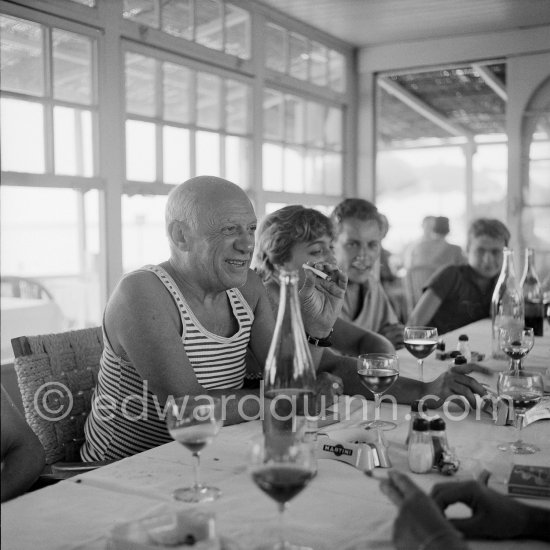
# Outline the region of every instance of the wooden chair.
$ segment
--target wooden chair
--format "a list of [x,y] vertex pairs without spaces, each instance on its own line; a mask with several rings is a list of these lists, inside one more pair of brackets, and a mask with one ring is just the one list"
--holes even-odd
[[1,279],[0,289],[1,296],[19,298],[38,299],[53,300],[53,296],[40,282],[33,279],[15,276],[2,276]]
[[79,451],[84,441],[84,425],[92,405],[92,393],[96,384],[103,344],[101,326],[73,331],[35,336],[22,336],[11,340],[15,358],[14,365],[23,402],[26,420],[38,437],[45,451],[47,466],[43,476],[61,479],[96,468],[112,461],[82,463]]

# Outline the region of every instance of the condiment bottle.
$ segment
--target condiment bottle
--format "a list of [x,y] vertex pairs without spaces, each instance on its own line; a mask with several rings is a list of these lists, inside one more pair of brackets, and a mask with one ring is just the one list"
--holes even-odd
[[458,338],[457,351],[459,351],[461,355],[465,357],[467,363],[471,363],[471,352],[469,344],[469,337],[465,334],[461,334]]
[[409,425],[409,428],[405,443],[407,445],[409,444],[411,437],[413,426],[414,421],[418,418],[422,418],[427,409],[425,402],[422,400],[414,400],[411,405]]
[[492,296],[491,307],[492,329],[492,357],[499,359],[506,359],[504,352],[500,349],[499,340],[500,329],[505,328],[516,327],[521,330],[524,326],[524,309],[523,294],[515,273],[513,257],[513,250],[505,247],[503,250],[503,260],[501,272],[498,279]]
[[533,328],[534,336],[543,336],[543,293],[541,284],[535,269],[535,252],[531,247],[525,250],[525,265],[523,274],[520,282],[523,292],[525,308],[525,326]]
[[442,459],[444,451],[448,450],[448,445],[446,433],[446,425],[444,419],[437,417],[430,420],[429,425],[430,435],[432,439],[432,443],[434,448],[434,460],[433,464],[436,468]]
[[408,461],[409,469],[414,473],[426,473],[430,471],[432,467],[434,459],[434,451],[432,441],[429,432],[429,424],[427,420],[422,418],[417,418],[413,423],[413,428],[408,447]]

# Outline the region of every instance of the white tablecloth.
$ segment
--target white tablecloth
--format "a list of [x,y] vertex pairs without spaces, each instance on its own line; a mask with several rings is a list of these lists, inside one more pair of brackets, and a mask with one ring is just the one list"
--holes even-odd
[[[170,493],[177,487],[192,484],[191,452],[174,442],[148,451],[95,471],[24,496],[2,505],[2,549],[105,549],[109,531],[118,522],[128,521],[152,513],[163,502],[187,508],[194,505],[174,504]],[[318,474],[308,487],[289,504],[286,521],[289,539],[323,550],[352,548],[392,548],[391,535],[396,509],[379,490],[377,481],[348,465],[334,460],[320,460]],[[277,519],[276,504],[254,485],[246,469],[248,441],[262,430],[259,421],[224,428],[212,444],[203,451],[202,479],[219,487],[224,494],[217,502],[202,506],[216,513],[218,532],[232,539],[245,550],[275,538]],[[536,441],[542,448],[541,453],[525,457],[512,456],[495,450],[498,442],[514,440],[514,428],[495,426],[487,414],[478,417],[472,412],[467,418],[453,421],[447,417],[448,438],[462,462],[461,468],[453,480],[470,479],[486,468],[493,472],[490,483],[497,490],[506,491],[504,483],[513,463],[550,464],[550,422],[541,421],[526,427],[524,439]],[[390,457],[396,469],[408,471],[404,441],[408,430],[407,405],[396,408],[398,428],[386,433]],[[535,541],[494,542],[488,541],[471,541],[471,548],[519,549],[526,548],[535,549],[548,547]],[[482,351],[485,326],[481,323],[461,331],[469,334],[475,350]],[[450,480],[436,473],[410,476],[427,491],[436,483]],[[426,375],[438,373],[447,366],[431,357],[426,362]],[[404,350],[401,355],[404,371],[416,368]],[[506,363],[488,360],[487,365],[496,370],[505,368]],[[535,504],[550,507],[550,501],[532,500]],[[391,416],[391,408],[384,405],[383,417]],[[366,414],[372,417],[373,403],[369,402]],[[541,362],[549,356],[542,345]],[[328,430],[339,430],[340,425],[332,425]],[[462,514],[464,510],[457,508],[451,513]],[[485,376],[488,384],[495,377]]]

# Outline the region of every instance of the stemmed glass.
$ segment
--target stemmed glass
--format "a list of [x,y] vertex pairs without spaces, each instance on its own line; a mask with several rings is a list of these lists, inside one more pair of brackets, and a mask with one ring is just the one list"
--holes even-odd
[[508,327],[506,328],[501,328],[499,332],[499,344],[501,349],[511,359],[510,366],[510,370],[517,373],[522,369],[521,361],[530,351],[534,344],[534,332],[533,328]]
[[284,529],[284,513],[287,502],[300,493],[309,483],[316,473],[316,462],[313,443],[300,440],[296,440],[287,445],[270,445],[266,443],[266,439],[262,436],[253,441],[250,459],[250,471],[253,480],[259,488],[277,502],[279,513],[279,540],[277,544],[269,547],[278,550],[312,550],[306,547],[293,545],[286,540]]
[[168,430],[172,438],[180,443],[192,452],[194,467],[194,483],[192,487],[179,488],[174,491],[174,498],[183,502],[197,503],[215,500],[222,494],[218,488],[203,485],[200,480],[200,452],[206,445],[210,444],[218,433],[223,423],[222,414],[222,403],[220,398],[203,395],[204,396],[185,396],[171,400],[168,408],[166,421]]
[[499,445],[498,449],[504,451],[510,450],[515,454],[532,454],[540,450],[537,446],[524,443],[521,438],[521,431],[524,423],[525,413],[534,406],[542,399],[544,391],[542,376],[540,373],[522,370],[517,372],[506,372],[500,373],[498,381],[498,391],[499,397],[508,401],[509,405],[513,405],[513,409],[515,414],[515,423],[518,430],[518,437],[517,441],[511,443]]
[[422,382],[423,380],[423,360],[431,354],[436,347],[438,336],[438,332],[436,327],[413,326],[406,326],[404,329],[404,344],[406,348],[417,360],[419,368],[419,377]]
[[365,426],[378,429],[389,430],[397,427],[394,422],[379,420],[380,412],[380,396],[390,388],[397,379],[399,375],[399,362],[397,354],[383,353],[370,353],[357,356],[357,373],[362,384],[370,391],[374,394],[375,402],[375,420],[367,423]]

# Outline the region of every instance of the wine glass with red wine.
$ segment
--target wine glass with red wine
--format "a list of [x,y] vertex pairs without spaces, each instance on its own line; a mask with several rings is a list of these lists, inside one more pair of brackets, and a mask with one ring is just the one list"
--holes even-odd
[[371,353],[359,355],[357,361],[357,373],[362,384],[370,391],[374,394],[375,402],[375,420],[367,423],[366,427],[387,430],[395,428],[396,424],[393,422],[379,420],[380,410],[380,396],[390,388],[397,379],[399,375],[399,360],[396,354],[384,353]]
[[252,479],[261,490],[277,502],[279,513],[279,541],[274,545],[263,547],[275,550],[312,550],[306,547],[293,545],[286,540],[284,529],[284,513],[287,503],[304,489],[316,474],[316,461],[313,443],[297,439],[293,442],[282,445],[269,444],[264,436],[253,440],[250,458],[250,470]]
[[194,459],[194,475],[195,481],[192,487],[179,488],[174,491],[174,498],[184,502],[197,503],[215,500],[222,494],[218,488],[203,485],[200,480],[200,453],[204,447],[211,443],[220,430],[223,423],[222,412],[222,402],[220,398],[203,395],[201,396],[186,396],[173,399],[169,403],[166,420],[168,430],[172,438],[191,451]]
[[436,327],[414,326],[406,326],[404,329],[404,344],[406,348],[417,360],[419,368],[419,377],[422,382],[423,380],[423,360],[433,352],[437,344],[438,332]]
[[526,412],[540,402],[543,396],[544,391],[542,375],[540,373],[524,370],[516,372],[506,372],[500,373],[497,386],[498,390],[499,398],[506,400],[509,406],[513,406],[513,410],[515,414],[516,427],[518,428],[518,438],[515,442],[499,445],[498,449],[504,451],[511,451],[515,454],[532,454],[540,450],[537,446],[523,442],[521,438],[524,421]]
[[499,343],[500,347],[504,352],[511,359],[510,370],[518,373],[522,368],[521,361],[530,351],[533,347],[534,343],[534,332],[533,328],[525,327],[507,327],[500,329],[499,336]]

